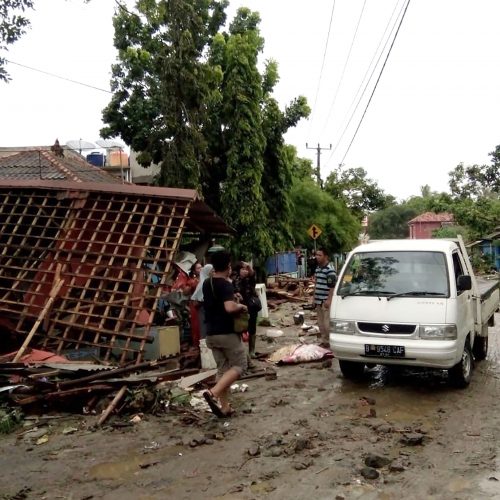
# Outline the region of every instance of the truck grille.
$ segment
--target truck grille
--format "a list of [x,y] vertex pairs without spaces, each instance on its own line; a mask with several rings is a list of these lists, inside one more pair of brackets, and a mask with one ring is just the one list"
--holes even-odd
[[373,323],[359,322],[358,327],[360,331],[368,333],[387,334],[407,334],[409,335],[414,333],[416,329],[416,325],[406,324],[379,323]]

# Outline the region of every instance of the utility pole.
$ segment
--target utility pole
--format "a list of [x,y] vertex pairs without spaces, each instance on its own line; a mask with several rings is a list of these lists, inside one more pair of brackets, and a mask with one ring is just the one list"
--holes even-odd
[[318,185],[322,188],[323,187],[323,183],[321,178],[320,165],[320,161],[321,151],[324,150],[330,150],[332,149],[332,145],[330,143],[329,148],[321,148],[319,142],[317,146],[318,147],[309,147],[307,142],[306,144],[306,148],[308,149],[312,149],[316,150],[317,154],[316,176]]

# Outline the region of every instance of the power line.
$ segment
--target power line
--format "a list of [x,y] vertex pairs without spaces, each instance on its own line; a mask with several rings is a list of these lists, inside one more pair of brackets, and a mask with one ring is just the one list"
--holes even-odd
[[76,84],[90,88],[110,94],[113,93],[109,90],[104,89],[88,84],[57,75],[46,71],[42,70],[26,65],[9,60],[5,59],[6,62],[37,72],[56,78]]
[[[390,33],[386,39],[386,34],[399,3],[399,0],[397,0],[393,10],[384,31],[374,52],[371,60],[363,77],[352,101],[349,107],[349,110],[342,121],[344,122],[349,114],[350,112],[350,117],[341,134],[326,163],[328,164],[338,148],[351,123],[372,79],[373,76],[388,43],[396,26],[398,19],[403,11],[405,0],[402,2],[400,11],[395,20]],[[379,54],[376,64],[372,65],[378,52]],[[381,45],[385,38],[384,46],[380,52],[379,51]],[[360,95],[361,89],[365,80],[367,81]],[[370,76],[366,79],[370,70],[371,67],[372,69]],[[352,108],[357,98],[357,102],[353,110]]]
[[338,85],[331,105],[328,112],[326,120],[323,127],[323,131],[325,129],[329,121],[331,113],[334,107],[345,73],[347,66],[349,62],[353,46],[355,41],[365,8],[366,4],[366,0],[364,1],[358,20],[353,37],[346,59]]
[[406,6],[405,8],[394,37],[378,77],[365,109],[358,125],[351,141],[340,163],[343,164],[346,157],[356,137],[365,116],[372,99],[377,88],[379,82],[382,75],[391,52],[398,35],[400,29],[405,16],[409,5],[411,0],[407,0]]
[[332,24],[335,7],[336,2],[333,0],[332,8],[329,23],[326,41],[325,45],[320,73],[317,86],[316,93],[314,101],[314,104],[312,108],[312,114],[311,118],[309,122],[309,128],[308,135],[309,135],[311,128],[318,98],[321,81],[324,68],[325,62],[329,41]]

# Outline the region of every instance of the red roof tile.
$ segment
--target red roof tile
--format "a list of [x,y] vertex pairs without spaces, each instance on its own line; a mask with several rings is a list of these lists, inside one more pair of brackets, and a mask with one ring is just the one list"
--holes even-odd
[[[57,156],[49,150],[36,150],[24,151],[8,156],[0,158],[0,180],[24,180],[39,181],[43,180],[60,181],[84,182],[116,184],[122,184],[121,180],[98,167],[89,164],[84,159],[80,159],[73,155],[69,157],[63,157]],[[36,185],[35,181],[32,185]]]
[[447,213],[446,212],[442,213],[426,212],[410,220],[408,224],[418,223],[433,222],[454,222],[453,214]]

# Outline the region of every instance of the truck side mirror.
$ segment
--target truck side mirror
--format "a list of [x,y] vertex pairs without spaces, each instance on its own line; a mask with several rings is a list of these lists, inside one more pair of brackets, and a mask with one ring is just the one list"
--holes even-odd
[[470,276],[468,275],[459,275],[457,279],[457,291],[461,292],[462,291],[471,290],[472,286],[472,281]]

